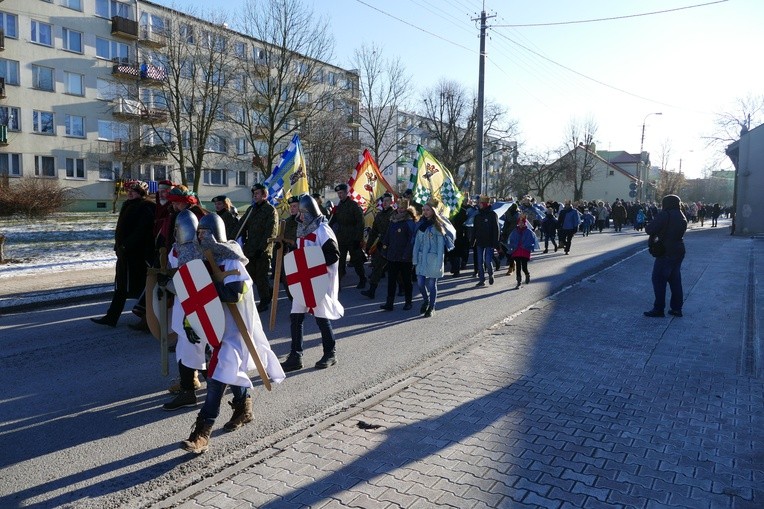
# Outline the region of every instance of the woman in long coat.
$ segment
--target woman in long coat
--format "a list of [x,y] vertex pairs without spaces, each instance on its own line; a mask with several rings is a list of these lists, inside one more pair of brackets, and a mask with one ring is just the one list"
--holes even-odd
[[423,298],[423,303],[419,311],[426,317],[432,317],[437,297],[437,280],[444,276],[445,229],[436,211],[439,206],[438,200],[432,199],[423,206],[421,219],[418,226],[413,249],[412,262],[415,267],[418,286]]

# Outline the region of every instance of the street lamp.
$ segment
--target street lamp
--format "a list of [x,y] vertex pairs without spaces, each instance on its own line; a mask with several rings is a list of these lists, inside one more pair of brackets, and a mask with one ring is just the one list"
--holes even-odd
[[643,167],[642,157],[646,122],[647,118],[652,115],[662,115],[662,112],[652,112],[654,113],[649,113],[644,117],[642,127],[638,166],[637,167],[637,177],[640,184],[639,190],[638,201],[643,202],[646,196],[647,176],[648,170]]

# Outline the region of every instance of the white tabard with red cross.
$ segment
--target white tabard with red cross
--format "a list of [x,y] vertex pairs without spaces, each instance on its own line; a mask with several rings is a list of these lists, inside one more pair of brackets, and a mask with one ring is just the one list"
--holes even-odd
[[197,259],[180,266],[173,278],[173,282],[184,313],[194,331],[204,340],[214,347],[219,346],[225,327],[226,322],[222,304],[207,268],[202,260]]
[[322,249],[317,246],[307,246],[295,250],[285,255],[284,260],[284,267],[288,288],[295,302],[304,305],[312,313],[324,300],[329,290],[330,284],[329,274]]

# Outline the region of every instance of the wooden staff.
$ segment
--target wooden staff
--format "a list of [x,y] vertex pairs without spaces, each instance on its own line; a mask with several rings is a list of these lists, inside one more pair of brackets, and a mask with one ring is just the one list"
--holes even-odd
[[[168,337],[167,289],[160,287],[159,292],[160,292],[158,300],[159,308],[160,349],[161,351],[161,367],[163,376],[168,376],[169,372]],[[159,250],[160,274],[167,275],[167,249],[162,246]],[[153,295],[149,295],[147,299],[153,299]]]
[[[256,348],[253,340],[236,304],[228,301],[227,305],[232,315],[246,346],[256,365],[258,373],[262,380],[266,390],[271,391],[271,384]],[[210,250],[206,250],[204,254],[211,268],[213,277],[218,281],[223,282],[224,278],[231,273],[221,271],[214,259],[214,256]]]
[[274,330],[277,311],[278,299],[280,288],[280,281],[282,269],[285,246],[284,239],[285,220],[281,220],[279,225],[278,236],[274,238],[270,238],[268,242],[274,242],[275,246],[279,247],[276,257],[274,271],[274,286],[272,294],[271,310],[269,320],[269,332]]

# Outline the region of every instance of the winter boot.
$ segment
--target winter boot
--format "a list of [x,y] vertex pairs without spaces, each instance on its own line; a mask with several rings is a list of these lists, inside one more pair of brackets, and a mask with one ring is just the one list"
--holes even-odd
[[285,372],[289,372],[297,370],[303,368],[302,357],[294,353],[290,353],[286,360],[280,363],[282,368]]
[[367,278],[362,276],[359,282],[356,287],[356,289],[361,289],[365,288],[367,280]]
[[323,353],[325,354],[322,357],[315,365],[315,369],[325,369],[338,363],[334,354]]
[[163,405],[163,409],[167,411],[173,411],[181,408],[188,407],[193,407],[197,405],[197,398],[194,390],[183,390],[171,401]]
[[429,306],[428,302],[427,301],[423,301],[419,311],[420,314],[424,314],[427,310]]
[[428,306],[423,316],[426,318],[432,317],[434,313],[434,306]]
[[212,425],[206,423],[204,417],[198,416],[193,430],[188,439],[181,442],[181,448],[189,452],[196,454],[200,454],[208,450],[211,436]]
[[[168,388],[168,392],[172,394],[178,394],[183,391],[180,380],[179,380],[169,387]],[[198,377],[198,371],[194,371],[193,384],[194,390],[198,390],[201,389],[201,383]]]
[[375,299],[375,293],[378,285],[374,283],[370,283],[369,288],[368,290],[360,292],[361,294],[362,295],[367,297],[371,299]]
[[251,397],[247,397],[242,401],[236,404],[232,399],[229,403],[233,410],[233,414],[230,420],[224,425],[224,429],[228,431],[234,431],[253,420],[252,407],[253,405]]

